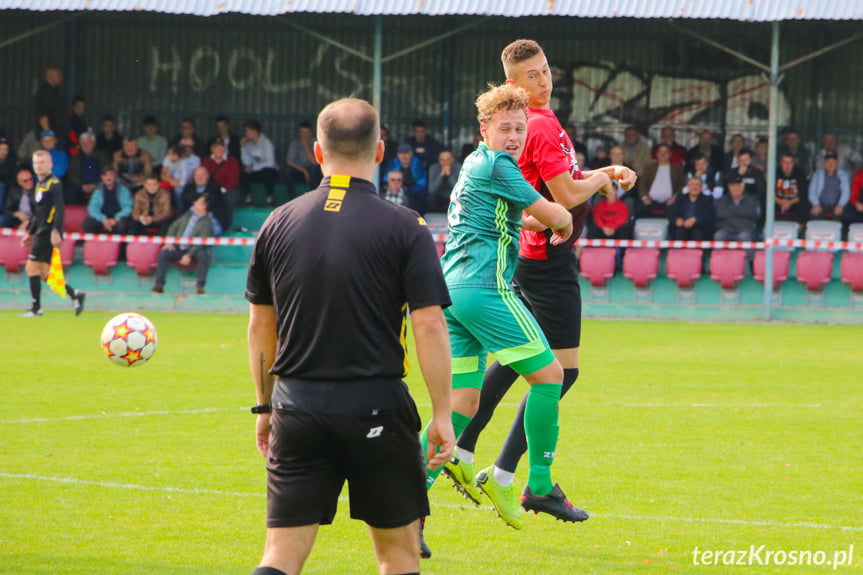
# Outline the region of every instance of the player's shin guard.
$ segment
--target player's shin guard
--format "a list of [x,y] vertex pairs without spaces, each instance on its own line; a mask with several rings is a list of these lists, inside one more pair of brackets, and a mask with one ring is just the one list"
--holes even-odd
[[496,360],[486,371],[483,381],[479,401],[478,410],[462,433],[457,436],[457,446],[469,452],[475,452],[479,435],[488,424],[497,406],[519,376],[510,366],[503,366]]
[[[495,464],[499,469],[515,473],[519,461],[527,449],[527,441],[525,435],[524,418],[525,404],[529,394],[525,394],[520,404],[514,421]],[[564,369],[564,376],[561,394],[561,398],[571,389],[579,375],[579,368]]]
[[[452,413],[452,422],[455,436],[458,437],[470,421],[469,417],[454,411]],[[434,470],[427,470],[427,490],[433,486],[435,481],[442,471],[444,466],[442,466]],[[427,452],[428,444],[427,434],[430,423],[423,429],[420,439],[424,456]]]
[[559,430],[558,421],[558,407],[562,385],[548,383],[532,385],[526,401],[524,421],[530,467],[528,485],[533,493],[537,495],[546,495],[552,491],[551,470],[556,448]]

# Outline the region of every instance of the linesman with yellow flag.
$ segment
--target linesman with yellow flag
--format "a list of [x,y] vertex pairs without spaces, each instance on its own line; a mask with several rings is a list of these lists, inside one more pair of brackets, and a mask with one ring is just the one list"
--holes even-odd
[[63,226],[65,213],[62,184],[52,173],[52,160],[49,152],[41,150],[33,154],[33,167],[37,178],[37,182],[31,196],[32,215],[27,231],[21,242],[22,246],[32,246],[26,266],[32,298],[31,309],[21,317],[42,317],[41,300],[41,281],[45,281],[59,294],[64,297],[68,294],[73,302],[76,316],[82,312],[86,295],[83,291],[76,291],[64,281],[60,260],[59,249],[63,242]]

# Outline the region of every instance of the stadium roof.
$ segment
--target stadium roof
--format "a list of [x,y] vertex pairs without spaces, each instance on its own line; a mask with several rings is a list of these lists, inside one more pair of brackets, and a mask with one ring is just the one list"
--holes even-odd
[[770,22],[796,20],[863,20],[863,3],[859,0],[364,0],[0,0],[0,9],[16,9],[42,11],[139,11],[207,16],[229,13],[257,15],[278,15],[290,13],[340,13],[360,15],[425,15],[429,16],[460,15],[517,17],[526,16],[575,16],[589,18],[660,18],[725,19],[750,22]]

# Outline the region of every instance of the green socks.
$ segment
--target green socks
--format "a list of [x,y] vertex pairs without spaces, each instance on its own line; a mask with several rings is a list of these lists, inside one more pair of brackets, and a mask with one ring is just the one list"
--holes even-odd
[[[471,418],[454,411],[452,413],[452,421],[456,439],[467,426]],[[433,471],[427,469],[427,490],[433,486],[435,481],[444,468],[442,466]],[[428,446],[427,432],[429,424],[423,429],[420,439],[424,457]]]
[[525,408],[524,424],[528,447],[529,465],[528,485],[534,495],[541,496],[546,495],[552,491],[553,487],[550,468],[553,462],[559,431],[558,419],[559,411],[558,407],[563,385],[547,383],[531,385]]

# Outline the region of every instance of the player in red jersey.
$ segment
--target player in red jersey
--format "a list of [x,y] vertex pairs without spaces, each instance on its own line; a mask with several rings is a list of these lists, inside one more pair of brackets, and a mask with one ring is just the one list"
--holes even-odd
[[[525,178],[546,198],[564,206],[572,212],[574,232],[568,241],[555,246],[550,243],[551,232],[525,213],[520,241],[521,246],[514,281],[516,291],[534,315],[548,340],[553,352],[564,368],[562,395],[566,393],[577,379],[581,324],[581,299],[576,260],[572,246],[580,236],[591,210],[588,200],[594,193],[609,193],[614,178],[627,191],[636,183],[636,173],[624,166],[609,166],[599,170],[582,172],[579,168],[571,140],[550,108],[553,86],[551,70],[542,48],[532,40],[515,40],[504,49],[501,56],[507,82],[525,89],[529,95],[527,143],[518,164]],[[512,369],[496,362],[486,371],[477,412],[458,440],[454,458],[444,471],[456,481],[456,487],[464,492],[473,477],[473,457],[478,436],[490,419],[494,409],[518,377]],[[521,522],[511,511],[519,505],[513,501],[514,491],[511,486],[518,461],[527,449],[524,428],[524,399],[495,465],[481,471],[475,477],[476,483],[491,499],[502,518],[517,529]],[[550,513],[561,519],[583,521],[589,516],[583,511],[564,510],[561,514]],[[522,495],[521,504],[526,510],[537,510],[536,502]]]

